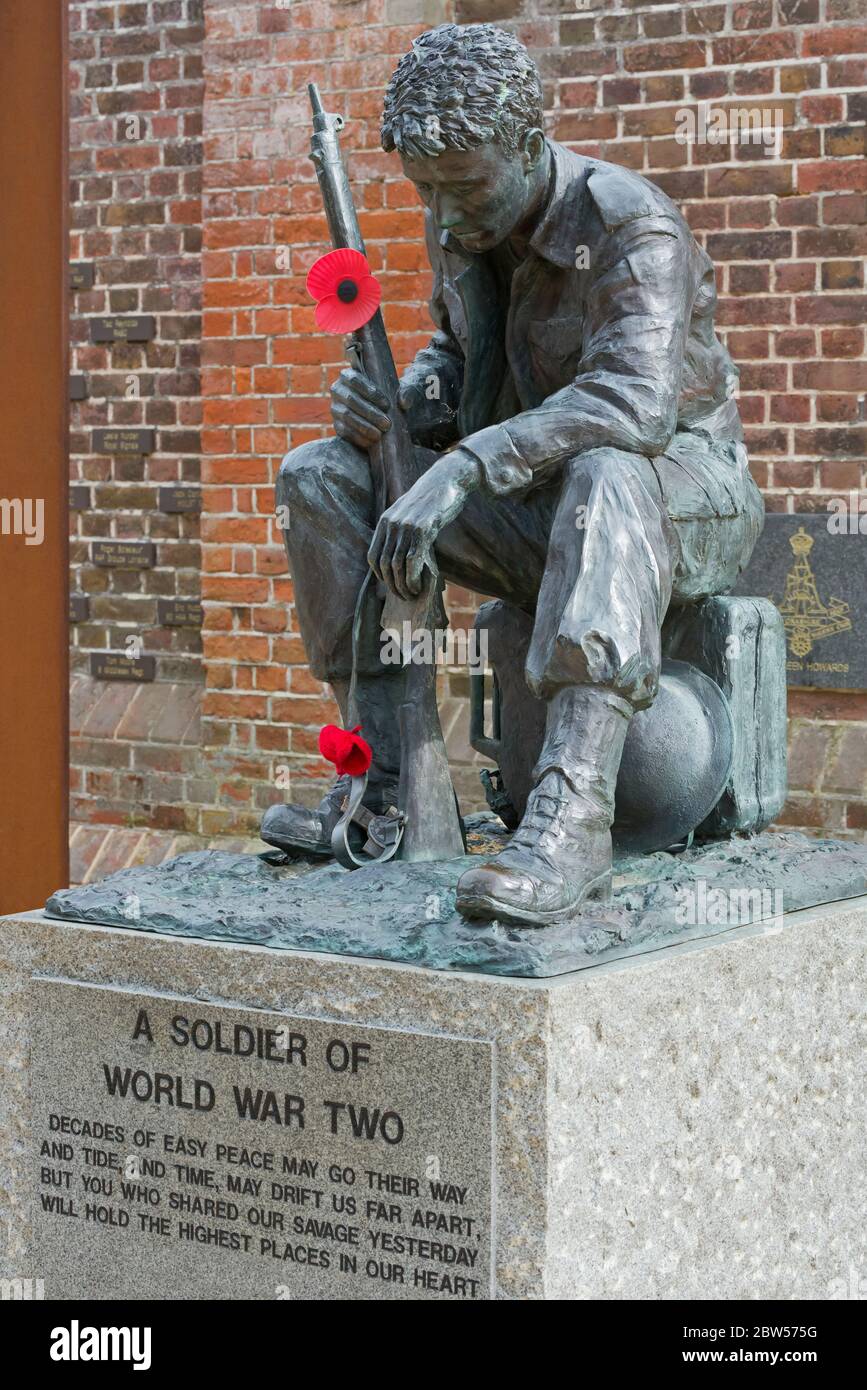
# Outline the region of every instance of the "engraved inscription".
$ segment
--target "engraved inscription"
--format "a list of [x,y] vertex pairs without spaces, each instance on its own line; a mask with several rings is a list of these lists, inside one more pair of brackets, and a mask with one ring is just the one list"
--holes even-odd
[[193,513],[201,511],[201,489],[196,485],[171,485],[160,487],[158,491],[158,504],[161,511],[167,513]]
[[140,569],[151,568],[155,562],[155,546],[153,542],[100,540],[92,542],[91,557],[96,566],[126,569]]
[[158,622],[160,626],[173,627],[201,627],[203,622],[203,608],[199,600],[188,598],[159,598],[157,602]]
[[76,290],[93,288],[94,282],[94,262],[72,262],[69,267],[70,275],[70,288]]
[[32,981],[33,1156],[35,1261],[50,1297],[320,1300],[398,1299],[476,1301],[491,1297],[492,1215],[492,1043],[399,1030],[39,979]]
[[155,657],[151,655],[143,655],[131,658],[122,652],[93,652],[90,658],[91,675],[96,679],[122,681],[142,683],[151,682],[155,679]]
[[115,428],[96,428],[92,432],[92,451],[98,454],[121,455],[139,455],[153,453],[155,446],[155,431],[151,428]]
[[155,317],[151,315],[119,315],[117,316],[97,316],[90,319],[91,342],[98,343],[121,341],[141,342],[153,340],[156,333]]
[[71,510],[87,510],[90,506],[90,489],[88,485],[72,484],[69,488],[69,505]]

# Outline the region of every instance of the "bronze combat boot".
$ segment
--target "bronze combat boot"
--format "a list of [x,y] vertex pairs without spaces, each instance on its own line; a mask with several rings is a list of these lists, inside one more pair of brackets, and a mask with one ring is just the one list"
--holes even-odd
[[[296,804],[276,804],[267,809],[261,823],[260,834],[262,840],[287,852],[331,857],[331,834],[341,816],[350,790],[350,777],[345,775],[338,778],[315,809]],[[382,815],[397,808],[399,776],[395,775],[376,782],[369,782],[362,804],[375,815]],[[365,836],[359,833],[359,841],[363,842]]]
[[523,818],[506,849],[490,861],[466,871],[458,882],[456,907],[465,917],[501,921],[519,925],[545,926],[568,919],[588,898],[610,895],[612,854],[610,829],[613,819],[616,780],[632,706],[611,691],[600,687],[576,686],[559,690],[549,702],[545,739]]
[[[373,677],[359,677],[356,690],[357,723],[361,723],[361,733],[371,746],[373,754],[363,805],[375,815],[385,814],[397,807],[400,757],[398,709],[403,690],[403,673],[389,674]],[[331,857],[331,834],[342,813],[344,803],[350,789],[350,777],[341,775],[335,782],[315,809],[297,804],[275,804],[266,811],[260,827],[260,836],[265,842],[288,852]],[[349,681],[333,681],[332,686],[345,727],[349,726]]]

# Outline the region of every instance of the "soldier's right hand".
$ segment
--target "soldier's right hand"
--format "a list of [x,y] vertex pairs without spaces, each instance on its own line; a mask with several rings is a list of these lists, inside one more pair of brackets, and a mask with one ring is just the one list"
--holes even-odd
[[366,448],[377,441],[390,427],[391,422],[387,413],[389,401],[369,377],[354,368],[345,368],[335,382],[331,389],[331,411],[336,434],[361,448]]

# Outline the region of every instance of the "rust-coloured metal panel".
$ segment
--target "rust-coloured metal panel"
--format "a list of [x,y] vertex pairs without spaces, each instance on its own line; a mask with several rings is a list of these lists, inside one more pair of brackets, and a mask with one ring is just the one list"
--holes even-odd
[[68,624],[67,219],[66,0],[0,0],[0,913],[38,907],[56,886],[68,883],[67,812],[68,788]]

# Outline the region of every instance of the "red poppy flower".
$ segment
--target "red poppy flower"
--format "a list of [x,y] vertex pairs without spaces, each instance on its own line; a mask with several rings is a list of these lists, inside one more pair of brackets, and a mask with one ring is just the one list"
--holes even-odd
[[334,764],[339,775],[347,774],[354,777],[363,776],[369,769],[372,759],[372,749],[364,739],[358,736],[361,725],[350,731],[334,725],[325,725],[320,732],[319,741],[320,751],[325,759]]
[[365,324],[374,316],[381,302],[381,287],[371,273],[367,259],[359,252],[350,248],[339,248],[318,259],[310,269],[307,279],[307,290],[317,302],[315,317],[318,327],[324,331],[343,334],[352,332]]

